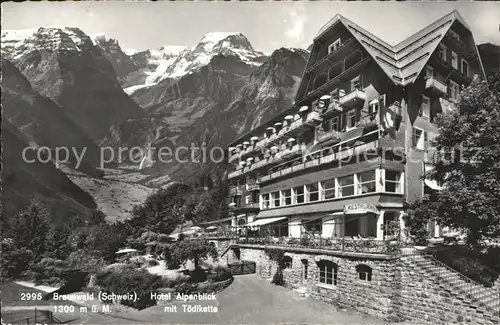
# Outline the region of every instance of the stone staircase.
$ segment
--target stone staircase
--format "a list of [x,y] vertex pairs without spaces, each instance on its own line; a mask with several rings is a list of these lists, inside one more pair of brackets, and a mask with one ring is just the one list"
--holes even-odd
[[410,254],[406,254],[401,257],[401,261],[403,265],[411,269],[427,279],[431,281],[443,291],[475,309],[479,314],[483,314],[485,318],[500,322],[500,290],[492,288],[487,288],[444,264],[428,254],[415,250]]

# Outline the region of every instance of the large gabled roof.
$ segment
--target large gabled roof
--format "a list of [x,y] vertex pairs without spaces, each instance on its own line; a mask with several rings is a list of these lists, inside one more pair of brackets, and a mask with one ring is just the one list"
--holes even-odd
[[[338,23],[342,23],[353,36],[363,47],[386,74],[394,83],[404,86],[413,83],[425,66],[429,58],[455,21],[459,21],[462,25],[470,31],[470,27],[465,22],[458,12],[454,10],[396,45],[391,45],[374,35],[355,23],[340,15],[337,15],[321,28],[315,39],[316,40],[323,36],[331,27]],[[478,56],[479,64],[484,76],[484,71],[476,46],[476,55]]]

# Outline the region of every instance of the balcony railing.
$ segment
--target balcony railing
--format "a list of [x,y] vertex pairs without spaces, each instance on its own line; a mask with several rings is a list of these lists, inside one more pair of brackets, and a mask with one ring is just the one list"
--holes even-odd
[[232,196],[240,196],[242,195],[242,191],[239,187],[235,186],[231,186],[229,189],[229,195]]
[[328,141],[336,141],[340,142],[341,137],[341,133],[339,131],[331,130],[318,135],[317,139],[318,143],[324,143]]
[[351,38],[350,38],[339,47],[338,49],[327,54],[323,57],[319,59],[306,70],[306,73],[308,73],[322,65],[326,62],[332,62],[331,60],[336,56],[350,50],[353,50],[353,46],[355,46],[356,42]]
[[430,77],[426,79],[426,89],[431,91],[439,95],[446,95],[447,93],[447,86],[445,83],[434,77]]
[[377,118],[378,114],[378,112],[374,112],[365,115],[361,117],[358,123],[358,126],[362,126],[365,127],[370,126],[374,126],[378,124]]
[[246,238],[242,237],[233,239],[233,244],[262,245],[286,248],[298,248],[324,250],[343,252],[362,253],[392,255],[396,255],[400,254],[401,248],[400,242],[396,239],[392,240],[358,239],[347,238],[341,239],[322,238],[318,236],[313,236],[307,235],[300,238],[288,237],[250,237]]
[[279,151],[273,154],[271,154],[266,158],[263,159],[248,166],[240,167],[235,171],[228,174],[228,178],[233,178],[246,173],[259,169],[269,164],[278,163],[284,158],[291,155],[300,155],[304,147],[299,144],[293,146]]
[[299,104],[317,96],[322,92],[323,92],[329,87],[334,84],[346,79],[350,78],[353,72],[364,66],[370,62],[371,58],[372,57],[368,57],[363,59],[359,62],[350,67],[335,77],[329,80],[324,84],[302,96],[296,100],[296,104]]
[[366,94],[363,90],[359,89],[354,89],[354,90],[340,98],[339,101],[340,104],[347,107],[353,107],[360,103],[364,102],[366,99]]
[[[343,149],[342,146],[347,147],[347,143],[354,142],[358,139],[372,135],[379,132],[378,130],[368,133],[364,136],[354,138],[345,142],[334,145],[330,147],[324,148],[307,155],[308,156],[301,157],[288,161],[284,164],[277,166],[274,171],[271,172],[267,175],[261,176],[260,182],[264,182],[301,170],[330,163],[334,161],[339,161],[351,156],[358,155],[369,150],[376,150],[379,146],[379,140],[377,140],[362,144],[352,147]],[[325,156],[323,152],[329,152]]]
[[260,189],[260,185],[258,183],[254,182],[255,183],[247,183],[246,186],[246,190],[249,191],[255,191]]

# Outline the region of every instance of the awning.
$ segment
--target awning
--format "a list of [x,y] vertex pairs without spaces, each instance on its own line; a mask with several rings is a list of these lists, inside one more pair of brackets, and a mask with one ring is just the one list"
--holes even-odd
[[437,183],[435,180],[433,180],[425,179],[424,181],[427,186],[434,190],[438,190],[438,191],[442,189]]
[[287,219],[287,217],[277,217],[279,218],[274,218],[260,219],[256,220],[245,225],[245,226],[250,227],[260,226],[268,224],[282,220]]
[[331,213],[331,211],[338,211],[343,210],[346,201],[352,203],[367,204],[377,206],[381,196],[376,194],[370,196],[349,198],[346,200],[324,201],[319,201],[312,203],[301,205],[264,210],[260,211],[258,215],[259,218],[265,218],[289,216],[299,216],[314,214],[322,214]]

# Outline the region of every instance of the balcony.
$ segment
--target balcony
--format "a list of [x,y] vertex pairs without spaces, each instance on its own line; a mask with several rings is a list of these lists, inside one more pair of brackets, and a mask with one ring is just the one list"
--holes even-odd
[[328,89],[332,89],[334,84],[337,84],[345,80],[350,80],[354,75],[359,74],[359,70],[368,65],[371,61],[371,57],[366,57],[359,62],[348,68],[338,75],[333,78],[329,80],[324,84],[315,89],[310,90],[307,94],[302,95],[296,99],[296,104],[298,105],[308,100],[318,96],[319,94],[324,93]]
[[260,185],[254,180],[253,179],[250,183],[250,180],[247,180],[246,189],[246,190],[250,192],[251,191],[259,191],[260,189]]
[[323,57],[319,59],[308,68],[307,67],[306,73],[309,73],[314,70],[318,70],[322,67],[326,66],[329,64],[337,62],[336,58],[352,51],[356,50],[356,42],[351,38],[341,45],[337,50],[327,54]]
[[341,141],[341,134],[339,131],[331,130],[317,136],[317,142],[322,145],[328,145],[332,144],[332,145]]
[[443,96],[447,94],[447,86],[445,83],[434,77],[430,77],[426,79],[426,85],[425,87],[427,91],[437,96]]
[[228,179],[230,179],[247,173],[253,171],[257,170],[265,166],[278,163],[285,158],[289,158],[295,155],[301,155],[303,149],[302,145],[297,144],[289,148],[284,149],[277,152],[273,154],[270,154],[261,160],[251,164],[243,167],[239,166],[237,170],[232,172],[228,174]]
[[338,100],[334,99],[332,99],[327,109],[320,112],[322,118],[327,119],[332,117],[336,114],[337,114],[343,110]]
[[229,191],[229,196],[240,196],[242,195],[242,191],[239,187],[235,186],[230,186]]
[[366,99],[366,94],[363,90],[357,89],[356,89],[345,95],[339,99],[340,106],[341,105],[349,108],[353,108],[363,103]]
[[293,137],[305,131],[307,128],[315,126],[322,122],[322,118],[318,112],[312,111],[305,116],[297,119],[287,125],[283,127],[277,132],[272,134],[270,137],[263,139],[259,146],[266,147],[271,145],[275,145],[288,138]]
[[362,115],[358,123],[358,126],[363,127],[366,133],[367,130],[375,129],[379,123],[378,122],[377,118],[378,116],[378,112],[374,112],[363,116]]
[[[378,149],[379,145],[379,139],[371,142],[359,144],[348,148],[346,143],[340,143],[331,147],[332,150],[328,150],[328,154],[324,155],[322,153],[325,149],[325,148],[303,157],[301,157],[277,167],[280,169],[260,178],[260,182],[268,181],[297,171],[306,169],[327,164],[334,161],[338,161],[370,151]],[[357,139],[353,139],[348,142],[353,142]]]

